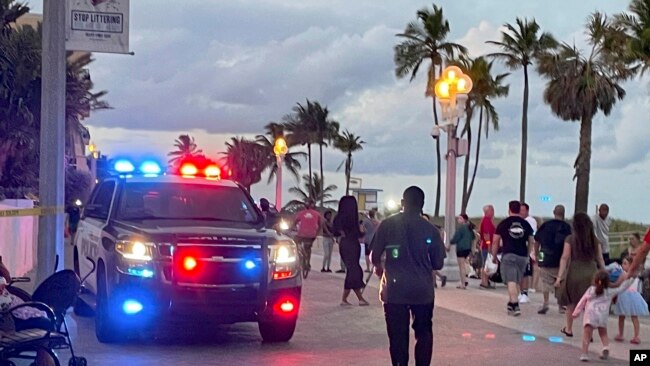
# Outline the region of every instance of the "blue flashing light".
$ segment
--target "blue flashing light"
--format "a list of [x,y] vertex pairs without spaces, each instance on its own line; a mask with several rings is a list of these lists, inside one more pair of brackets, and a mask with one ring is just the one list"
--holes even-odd
[[154,161],[144,161],[140,166],[140,170],[143,174],[150,175],[156,175],[161,173],[162,169],[160,165]]
[[120,159],[115,162],[114,167],[115,171],[119,173],[130,173],[134,171],[135,169],[134,165],[129,161],[124,159]]
[[153,271],[149,269],[137,268],[128,268],[128,273],[135,276],[147,278],[152,278],[154,277],[154,273]]
[[246,261],[245,261],[244,265],[246,269],[251,270],[255,268],[256,266],[256,265],[253,260],[248,260]]
[[431,244],[432,243],[432,239],[431,238],[427,238],[426,241],[427,244]]
[[135,300],[129,299],[130,300],[126,300],[123,304],[123,310],[125,314],[130,315],[134,315],[142,311],[143,309],[143,305],[139,302]]
[[562,337],[552,336],[548,338],[549,342],[554,343],[563,343],[563,339]]
[[523,341],[526,342],[532,342],[536,341],[536,337],[532,335],[523,335],[522,338]]

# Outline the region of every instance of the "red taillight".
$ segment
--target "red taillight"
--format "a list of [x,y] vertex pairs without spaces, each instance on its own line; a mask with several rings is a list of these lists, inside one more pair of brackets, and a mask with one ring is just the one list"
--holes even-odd
[[208,177],[212,178],[219,177],[221,174],[221,170],[218,166],[214,165],[209,165],[209,166],[205,168],[205,176]]
[[197,266],[198,264],[195,258],[191,257],[187,256],[189,257],[185,257],[183,261],[183,268],[188,271],[190,271],[194,270]]
[[182,165],[180,169],[181,175],[186,176],[192,176],[197,175],[198,171],[197,167],[193,164],[189,163],[186,163]]
[[288,315],[293,313],[297,310],[297,306],[296,302],[292,299],[288,299],[284,298],[286,299],[282,299],[275,304],[274,308],[277,313]]

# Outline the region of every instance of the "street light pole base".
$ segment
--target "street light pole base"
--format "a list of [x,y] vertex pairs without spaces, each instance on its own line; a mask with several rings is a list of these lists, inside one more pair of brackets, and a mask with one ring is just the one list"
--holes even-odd
[[447,281],[456,282],[460,282],[460,276],[459,267],[457,261],[455,245],[452,245],[450,250],[447,254],[447,257],[444,262],[444,266],[440,273],[447,277]]

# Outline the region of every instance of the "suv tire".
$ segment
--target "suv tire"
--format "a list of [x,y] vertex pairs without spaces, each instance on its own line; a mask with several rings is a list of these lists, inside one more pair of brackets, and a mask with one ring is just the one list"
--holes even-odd
[[260,333],[264,342],[273,343],[288,342],[292,337],[295,331],[297,321],[297,317],[293,317],[293,318],[286,320],[259,321],[258,325]]
[[101,343],[114,343],[120,340],[121,338],[116,326],[110,315],[110,312],[106,287],[106,278],[103,266],[98,267],[97,286],[97,305],[95,317],[95,331],[97,339]]

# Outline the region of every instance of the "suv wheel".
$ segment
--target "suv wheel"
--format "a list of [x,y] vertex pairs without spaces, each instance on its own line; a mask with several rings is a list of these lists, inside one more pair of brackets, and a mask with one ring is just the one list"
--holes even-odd
[[258,326],[259,326],[259,330],[264,342],[274,343],[283,342],[288,342],[292,337],[296,327],[297,317],[289,319],[267,321],[259,321]]
[[106,280],[103,267],[100,267],[98,271],[97,282],[97,305],[95,317],[95,331],[98,341],[102,343],[116,343],[120,338],[119,332],[118,332],[110,314],[109,306],[106,287]]

